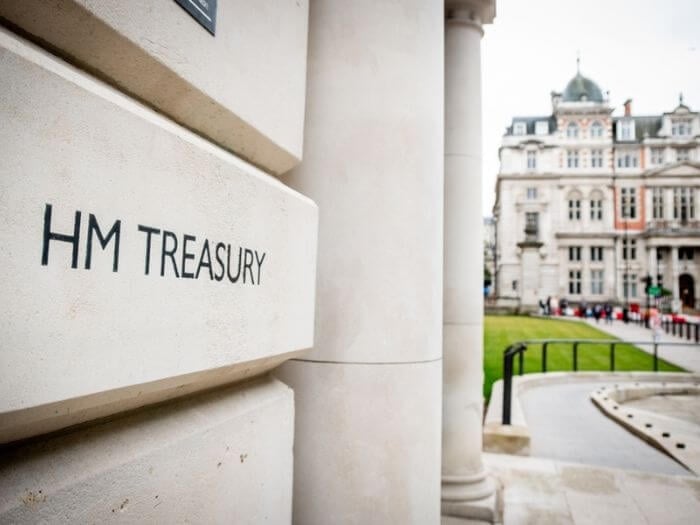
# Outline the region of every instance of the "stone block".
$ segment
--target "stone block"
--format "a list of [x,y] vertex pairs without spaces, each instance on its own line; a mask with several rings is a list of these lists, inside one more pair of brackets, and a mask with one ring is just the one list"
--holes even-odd
[[0,387],[0,440],[5,442],[197,390],[259,374],[313,344],[317,216],[315,204],[249,164],[197,136],[3,29],[0,33],[0,200],[1,284],[5,298],[0,307],[0,332],[3,336],[1,366],[5,372]]
[[308,0],[219,0],[216,17],[216,35],[211,35],[173,0],[122,0],[115,2],[84,0],[11,0],[0,3],[0,17],[65,58],[228,149],[273,173],[283,173],[301,161],[305,99],[308,9]]
[[292,502],[292,456],[294,413],[293,392],[280,382],[266,378],[234,388],[228,388],[144,410],[139,413],[35,442],[4,448],[0,463],[0,523],[228,523],[247,524],[291,522]]

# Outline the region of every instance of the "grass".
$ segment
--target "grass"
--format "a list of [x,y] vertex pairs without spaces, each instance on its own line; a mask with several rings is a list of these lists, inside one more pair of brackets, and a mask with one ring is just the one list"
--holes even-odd
[[[586,324],[575,321],[547,319],[519,316],[486,316],[484,332],[484,397],[489,399],[493,382],[502,377],[503,363],[503,352],[511,344],[522,340],[551,338],[616,339],[609,335]],[[651,371],[653,366],[652,356],[630,345],[617,345],[615,351],[615,371]],[[578,369],[590,371],[609,371],[609,345],[600,345],[580,344],[578,352]],[[552,344],[548,346],[547,371],[569,371],[573,370],[572,345]],[[541,372],[541,345],[531,345],[525,354],[524,365],[524,373]],[[659,371],[682,371],[684,370],[659,358]],[[517,373],[517,357],[514,364]]]

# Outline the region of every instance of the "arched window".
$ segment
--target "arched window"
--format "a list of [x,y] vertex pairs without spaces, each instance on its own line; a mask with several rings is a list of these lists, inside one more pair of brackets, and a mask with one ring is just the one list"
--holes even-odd
[[603,135],[603,127],[601,123],[597,121],[593,122],[590,128],[590,137],[593,138],[601,138]]
[[580,193],[576,191],[571,191],[568,196],[568,216],[569,220],[581,220],[581,199],[582,197]]
[[603,219],[603,193],[599,190],[593,190],[590,195],[590,219],[593,221],[599,221]]
[[567,127],[567,138],[578,138],[579,134],[579,129],[578,125],[574,122],[570,122]]

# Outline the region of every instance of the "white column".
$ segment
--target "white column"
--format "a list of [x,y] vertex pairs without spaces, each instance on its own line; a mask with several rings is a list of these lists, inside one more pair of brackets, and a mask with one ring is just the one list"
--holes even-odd
[[372,0],[326,1],[311,1],[304,152],[302,164],[283,180],[313,199],[319,206],[319,239],[314,347],[303,359],[287,362],[277,376],[294,388],[296,402],[293,516],[295,524],[438,524],[440,520],[440,483],[443,172],[444,14],[441,3],[418,0]]
[[487,476],[482,462],[483,308],[481,291],[483,267],[481,244],[482,229],[481,202],[481,88],[480,43],[483,35],[482,20],[492,21],[493,12],[485,8],[482,2],[446,2],[445,48],[445,206],[443,367],[442,514],[495,520],[495,483]]
[[679,279],[679,261],[678,246],[671,246],[671,264],[672,284],[673,298],[675,304],[680,300]]
[[652,278],[654,286],[658,284],[657,275],[658,274],[657,267],[657,248],[654,246],[648,246],[648,261],[647,272]]

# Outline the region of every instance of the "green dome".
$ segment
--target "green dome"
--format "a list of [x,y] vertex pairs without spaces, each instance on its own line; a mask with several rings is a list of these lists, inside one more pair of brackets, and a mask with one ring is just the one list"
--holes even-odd
[[579,72],[567,85],[563,93],[562,100],[568,102],[576,102],[583,101],[602,102],[604,101],[602,93],[598,85],[590,79],[583,77]]

